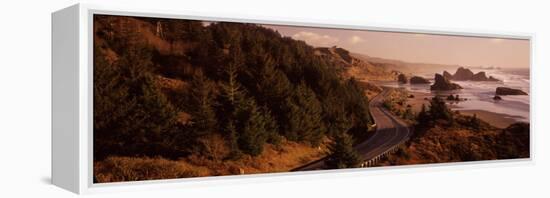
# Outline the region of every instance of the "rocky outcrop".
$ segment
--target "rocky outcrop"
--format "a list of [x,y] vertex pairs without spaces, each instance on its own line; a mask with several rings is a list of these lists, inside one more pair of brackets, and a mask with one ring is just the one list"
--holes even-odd
[[430,82],[426,79],[422,77],[416,76],[414,76],[410,78],[410,83],[413,84],[429,84]]
[[358,80],[373,81],[396,81],[399,73],[392,70],[390,65],[381,63],[373,63],[369,61],[369,57],[365,55],[358,54],[352,53],[345,49],[338,47],[334,46],[332,47],[319,47],[315,49],[313,53],[317,56],[322,57],[327,59],[331,62],[336,66],[338,70],[342,70],[342,78],[347,79],[353,77]]
[[323,56],[329,59],[333,62],[339,64],[340,64],[345,67],[352,67],[353,65],[357,60],[353,57],[351,56],[350,52],[345,49],[334,46],[329,48],[325,47],[316,48],[314,54],[318,56]]
[[521,90],[517,89],[510,88],[504,87],[497,87],[496,90],[496,95],[528,95],[527,93]]
[[489,76],[488,82],[489,81],[500,81],[500,80],[493,77],[494,76]]
[[475,74],[470,70],[466,68],[462,67],[459,67],[453,76],[449,72],[445,71],[443,72],[443,76],[448,79],[450,80],[465,81],[471,80],[472,81],[501,81],[491,76],[488,77],[484,71],[479,72]]
[[446,79],[452,80],[452,76],[453,77],[449,72],[445,71],[444,70],[443,75]]
[[471,80],[473,78],[474,74],[471,70],[461,67],[460,68],[459,67],[453,76],[452,79],[455,80],[463,81],[467,80]]
[[485,72],[479,72],[476,74],[474,74],[471,80],[476,81],[487,81],[488,79]]
[[398,77],[398,83],[402,83],[404,84],[408,83],[408,81],[407,77],[403,74],[399,74]]
[[451,82],[443,76],[440,74],[435,74],[435,81],[433,85],[431,85],[430,89],[433,90],[443,90],[441,91],[448,90],[452,90],[461,89],[463,88],[459,85]]
[[335,47],[336,46],[332,47],[333,51],[337,54],[346,62],[350,64],[353,64],[354,58],[350,55],[349,51],[345,50],[346,49]]
[[502,100],[502,98],[500,96],[496,95],[493,97],[493,100]]
[[499,81],[499,80],[491,76],[487,77],[485,72],[481,71],[483,72],[479,72],[475,74],[474,74],[471,80],[476,81]]

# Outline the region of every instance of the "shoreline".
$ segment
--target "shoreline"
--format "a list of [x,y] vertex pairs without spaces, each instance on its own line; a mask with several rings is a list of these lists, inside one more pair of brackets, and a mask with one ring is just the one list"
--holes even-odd
[[[453,108],[453,110],[458,110],[462,115],[466,115],[471,116],[475,114],[480,119],[498,128],[505,128],[512,124],[520,121],[515,119],[517,116],[506,114],[493,112],[485,110],[477,109],[472,109],[464,110]],[[407,98],[407,104],[410,104],[414,113],[418,113],[420,110],[423,103],[428,108],[432,94],[428,93],[409,91],[407,91],[409,95],[413,95],[415,98]]]
[[504,114],[492,112],[484,110],[459,110],[459,112],[463,115],[473,116],[472,115],[476,114],[477,118],[478,118],[498,128],[505,128],[516,122],[521,122],[516,120],[515,120],[513,115]]

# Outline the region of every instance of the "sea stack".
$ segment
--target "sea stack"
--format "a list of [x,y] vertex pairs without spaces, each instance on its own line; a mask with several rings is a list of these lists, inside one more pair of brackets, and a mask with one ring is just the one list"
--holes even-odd
[[470,80],[473,78],[474,74],[471,70],[461,67],[459,67],[455,73],[452,78],[453,80],[457,80],[461,81]]
[[473,75],[471,80],[476,81],[487,81],[488,79],[488,77],[487,77],[485,72],[480,72],[476,73],[475,75]]
[[430,82],[426,79],[422,77],[416,76],[414,76],[410,78],[410,83],[413,84],[429,84]]
[[445,91],[452,90],[461,89],[463,88],[459,85],[451,82],[443,76],[440,74],[435,74],[435,81],[433,85],[431,85],[430,89],[433,90],[438,90]]
[[474,74],[471,80],[476,81],[501,81],[497,79],[492,76],[487,77],[486,73],[482,71],[483,72],[479,72],[475,74]]
[[452,80],[452,76],[453,77],[449,72],[445,71],[444,70],[443,75],[446,79]]
[[517,89],[510,88],[504,87],[497,87],[496,90],[496,95],[528,95],[527,93],[521,90]]
[[452,75],[446,71],[443,72],[443,76],[447,79],[451,80],[464,81],[501,81],[491,76],[486,76],[486,72],[482,71],[474,74],[471,70],[463,67],[459,67],[461,68],[458,68],[454,75]]
[[404,84],[408,83],[408,81],[407,77],[403,74],[399,74],[398,77],[398,83],[400,83]]

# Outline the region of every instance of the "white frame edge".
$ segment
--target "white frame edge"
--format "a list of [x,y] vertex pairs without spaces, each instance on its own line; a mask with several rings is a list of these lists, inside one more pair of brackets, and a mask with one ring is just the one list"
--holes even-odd
[[[276,173],[192,178],[146,181],[93,184],[93,147],[92,143],[93,93],[93,37],[91,33],[93,25],[93,14],[103,14],[200,20],[237,22],[267,24],[363,30],[417,33],[479,37],[487,37],[529,40],[531,45],[530,60],[530,71],[533,78],[534,34],[524,33],[506,33],[502,34],[489,31],[446,29],[429,27],[391,26],[380,24],[374,24],[366,26],[349,25],[345,22],[333,22],[329,23],[308,19],[288,19],[290,18],[224,14],[220,13],[202,13],[187,11],[176,11],[133,9],[124,9],[85,4],[77,4],[70,7],[52,13],[52,183],[62,188],[78,194],[84,194],[104,192],[135,191],[158,189],[190,187],[201,187],[215,185],[231,185],[247,183],[274,182],[293,180],[308,180],[384,174],[395,174],[411,172],[433,171],[433,167],[438,167],[438,170],[458,170],[468,168],[484,168],[525,165],[534,165],[534,109],[530,107],[530,158],[520,159],[467,162],[383,167],[297,172]],[[533,79],[531,79],[530,94],[530,102],[532,106],[535,102],[533,95]],[[431,167],[430,169],[422,169],[417,167]]]
[[79,129],[79,101],[78,94],[80,57],[79,32],[79,6],[75,5],[59,11],[52,14],[52,183],[67,190],[77,193],[80,192],[79,181],[80,167],[79,138],[81,132]]

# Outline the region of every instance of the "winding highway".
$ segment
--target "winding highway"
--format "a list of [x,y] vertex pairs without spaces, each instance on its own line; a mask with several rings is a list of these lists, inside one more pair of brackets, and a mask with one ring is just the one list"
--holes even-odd
[[[353,147],[361,157],[363,163],[362,166],[370,166],[378,160],[379,160],[381,156],[387,154],[393,150],[394,150],[401,144],[408,140],[411,134],[411,133],[406,123],[386,110],[382,105],[384,98],[388,96],[390,88],[384,88],[384,90],[370,101],[369,106],[370,112],[376,124],[377,129],[373,135],[365,141]],[[319,170],[325,169],[324,158],[295,169],[293,171]]]

